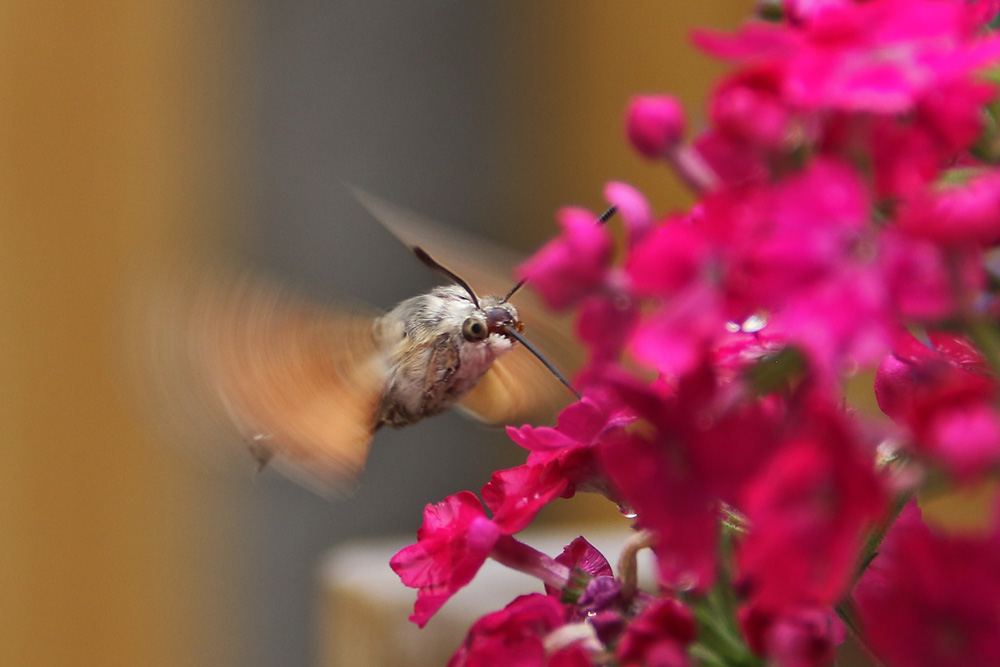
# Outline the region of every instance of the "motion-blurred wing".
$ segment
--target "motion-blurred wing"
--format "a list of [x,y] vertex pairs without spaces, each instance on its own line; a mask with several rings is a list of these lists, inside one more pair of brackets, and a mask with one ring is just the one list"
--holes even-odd
[[517,346],[495,362],[479,382],[456,406],[481,421],[493,424],[543,423],[551,422],[558,411],[573,399],[572,395],[525,347]]
[[[524,258],[507,248],[461,232],[384,201],[351,185],[351,191],[368,212],[408,247],[420,246],[435,259],[468,282],[478,294],[506,294],[514,284],[513,269]],[[520,345],[500,358],[472,392],[458,406],[477,418],[490,423],[552,422],[558,410],[572,400],[573,396],[543,365]],[[530,292],[530,284],[511,299],[525,325],[524,335],[564,374],[570,375],[583,363],[583,351],[572,335],[571,318],[548,311],[536,296]]]
[[326,309],[257,278],[222,279],[203,279],[155,305],[158,341],[154,347],[168,392],[183,392],[178,398],[236,429],[262,464],[271,462],[308,485],[324,492],[340,490],[351,484],[363,468],[375,427],[376,408],[386,381],[385,358],[373,333],[373,314]]

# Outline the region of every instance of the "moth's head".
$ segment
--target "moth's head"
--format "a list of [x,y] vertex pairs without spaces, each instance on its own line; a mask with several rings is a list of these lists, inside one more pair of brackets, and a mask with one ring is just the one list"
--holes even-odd
[[524,326],[518,317],[516,308],[507,301],[514,290],[505,296],[488,295],[480,298],[462,278],[433,259],[421,247],[413,247],[414,253],[424,264],[452,279],[457,284],[447,287],[437,288],[436,292],[454,299],[467,300],[474,309],[462,323],[462,334],[467,342],[477,342],[485,340],[493,333],[510,340],[515,339],[511,331],[523,332]]
[[[502,297],[490,295],[476,298],[459,285],[438,286],[419,300],[420,319],[429,322],[438,322],[443,326],[452,330],[459,330],[465,341],[472,343],[479,343],[495,336],[508,340],[514,340],[508,332],[509,328],[521,332],[524,328],[519,318],[517,310],[514,306],[504,301]],[[500,342],[496,337],[493,342]]]
[[480,309],[485,316],[485,322],[489,333],[497,333],[509,338],[508,328],[512,328],[519,332],[523,332],[524,324],[519,318],[517,309],[503,297],[492,295],[481,298]]

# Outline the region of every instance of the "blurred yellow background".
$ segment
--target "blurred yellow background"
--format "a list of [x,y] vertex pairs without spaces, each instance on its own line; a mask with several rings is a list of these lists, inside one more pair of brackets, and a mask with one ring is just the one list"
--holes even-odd
[[629,94],[670,90],[680,96],[697,126],[710,80],[722,69],[696,53],[685,36],[691,25],[732,28],[749,13],[752,1],[531,3],[470,7],[436,0],[399,7],[387,2],[93,0],[88,2],[0,1],[0,251],[2,463],[0,467],[0,666],[308,665],[314,661],[311,616],[317,554],[348,536],[415,531],[422,505],[463,488],[477,489],[500,462],[521,456],[468,444],[483,434],[452,416],[413,433],[427,444],[411,445],[407,431],[379,440],[358,499],[335,506],[273,476],[229,475],[212,470],[153,437],[136,407],[143,392],[122,374],[126,302],[143,267],[210,250],[240,248],[261,264],[319,292],[346,293],[386,306],[412,292],[412,280],[429,280],[417,266],[396,272],[409,259],[385,234],[365,237],[373,223],[347,202],[340,178],[452,223],[479,222],[479,231],[530,249],[551,234],[554,208],[571,202],[599,209],[604,181],[623,178],[643,188],[661,213],[687,200],[669,172],[635,158],[622,140],[621,113]]

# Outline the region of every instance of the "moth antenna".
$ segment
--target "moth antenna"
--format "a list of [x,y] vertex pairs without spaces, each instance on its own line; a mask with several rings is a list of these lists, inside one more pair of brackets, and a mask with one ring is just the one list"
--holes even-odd
[[[617,213],[617,206],[611,206],[597,219],[596,224],[604,224]],[[504,302],[508,301],[527,281],[527,278],[523,278],[514,285],[503,299]]]
[[509,335],[514,338],[521,344],[543,364],[553,375],[557,379],[573,393],[578,399],[582,399],[582,395],[556,367],[547,359],[519,332],[509,324],[505,324],[501,328]]
[[436,261],[424,250],[418,246],[414,246],[412,249],[417,258],[428,267],[447,276],[467,292],[476,308],[480,308],[479,301],[475,293],[466,281],[453,272]]

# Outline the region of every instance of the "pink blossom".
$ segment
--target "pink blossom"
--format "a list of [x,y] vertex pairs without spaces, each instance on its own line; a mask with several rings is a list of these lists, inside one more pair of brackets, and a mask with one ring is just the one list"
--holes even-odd
[[569,568],[573,573],[575,589],[571,587],[569,591],[562,591],[546,586],[546,593],[564,600],[568,594],[575,596],[575,604],[572,612],[578,620],[586,620],[617,602],[621,586],[615,578],[611,567],[606,558],[581,535],[564,548],[562,553],[556,557],[555,561]]
[[574,569],[577,569],[593,577],[602,576],[613,576],[612,569],[606,558],[582,536],[577,538],[563,549],[562,555],[556,557],[556,561]]
[[586,395],[582,400],[567,407],[560,413],[556,427],[535,427],[527,424],[519,428],[508,427],[507,432],[513,441],[531,452],[527,460],[527,467],[552,467],[567,484],[560,491],[564,497],[571,497],[577,490],[596,491],[614,499],[615,494],[597,463],[596,445],[607,439],[619,437],[622,428],[634,418],[626,411],[603,406]]
[[557,310],[567,308],[582,297],[596,290],[603,283],[611,254],[612,242],[609,232],[603,225],[595,224],[597,216],[583,209],[567,208],[559,211],[558,218],[563,234],[550,242],[520,266],[517,271],[520,278],[528,280],[533,288],[539,293],[550,307]]
[[929,240],[913,237],[891,228],[881,235],[879,250],[879,262],[882,280],[899,315],[906,320],[917,321],[938,321],[954,315],[959,305],[956,301],[955,282],[956,277],[964,291],[973,289],[982,275],[982,267],[966,252],[949,252]]
[[636,514],[639,525],[656,532],[654,547],[661,578],[669,587],[704,590],[714,580],[716,569],[717,524],[720,516],[718,500],[735,499],[773,445],[774,427],[770,404],[743,401],[737,388],[719,387],[713,373],[704,366],[682,377],[675,394],[666,395],[636,383],[618,385],[618,391],[644,422],[643,432],[603,443],[599,451],[601,464]]
[[745,62],[777,64],[782,70],[782,94],[789,104],[802,108],[823,108],[891,114],[912,110],[920,98],[939,87],[986,66],[1000,55],[1000,42],[991,37],[975,39],[964,2],[933,0],[878,0],[864,3],[844,3],[813,15],[810,21],[794,32],[779,26],[751,25],[732,38],[700,33],[698,43],[716,55]]
[[[983,75],[1000,60],[1000,38],[984,27],[1000,0],[785,0],[782,9],[728,37],[701,32],[698,43],[736,66],[712,91],[708,127],[686,143],[684,114],[674,97],[634,97],[626,113],[625,131],[636,151],[670,165],[698,197],[691,208],[657,219],[647,198],[626,183],[608,183],[605,192],[626,232],[622,259],[616,264],[611,233],[588,210],[564,208],[558,215],[561,233],[517,270],[553,309],[574,309],[576,338],[586,346],[587,362],[573,381],[586,395],[561,413],[556,426],[508,427],[508,435],[528,452],[524,465],[496,472],[481,491],[492,518],[468,491],[427,508],[417,543],[396,555],[392,564],[406,584],[419,588],[413,620],[422,624],[489,559],[539,578],[548,594],[527,596],[477,622],[451,664],[580,667],[598,664],[682,666],[697,656],[749,654],[732,631],[736,620],[749,649],[779,667],[821,667],[830,663],[846,629],[832,611],[853,593],[862,621],[857,631],[888,666],[999,664],[1000,533],[977,538],[936,535],[908,507],[873,556],[894,488],[946,480],[961,486],[1000,470],[1000,391],[996,367],[1000,222],[996,85]],[[531,523],[544,505],[580,491],[602,492],[643,530],[629,545],[652,546],[658,588],[635,592],[630,577],[618,580],[604,556],[580,536],[554,559],[511,537]],[[876,368],[874,395],[891,423],[848,410],[859,382]],[[909,453],[886,464],[880,455],[886,442],[901,443]]]
[[616,648],[616,656],[624,666],[653,665],[660,667],[686,667],[688,663],[686,647],[695,639],[695,626],[692,614],[681,602],[672,598],[662,598],[651,603],[643,609],[631,623]]
[[611,182],[606,185],[604,191],[605,200],[617,208],[619,216],[627,233],[628,245],[631,246],[642,240],[652,227],[653,221],[653,214],[650,204],[643,194],[631,185],[621,182]]
[[815,20],[821,17],[824,12],[830,12],[844,9],[852,4],[853,0],[784,0],[783,5],[790,21],[797,22],[807,22]]
[[983,537],[951,537],[935,533],[922,523],[918,506],[911,500],[881,543],[877,554],[858,584],[854,596],[865,630],[865,639],[881,658],[901,667],[952,667],[1000,664],[1000,619],[996,603],[1000,596],[1000,540],[996,533]]
[[714,128],[731,141],[738,142],[748,151],[773,151],[792,148],[795,142],[804,140],[804,119],[786,104],[780,95],[780,71],[774,66],[747,68],[724,80],[712,97],[710,113]]
[[742,501],[738,506],[750,521],[750,531],[738,549],[738,571],[744,587],[756,603],[774,610],[802,604],[832,605],[845,593],[853,575],[863,536],[883,511],[885,499],[870,458],[866,456],[846,422],[833,408],[813,398],[813,405],[799,416],[804,422],[801,429],[788,434],[788,444],[772,457],[764,469],[747,487]]
[[640,154],[650,159],[661,158],[679,142],[683,135],[685,126],[685,120],[682,107],[674,97],[664,95],[635,97],[630,101],[626,114],[626,125],[627,135],[633,146]]
[[626,266],[632,289],[638,296],[672,296],[694,284],[705,270],[705,265],[709,258],[710,247],[704,233],[693,226],[688,219],[676,218],[665,221],[644,238],[628,255]]
[[833,664],[835,659],[835,648],[844,641],[846,634],[844,626],[832,608],[807,606],[786,608],[780,612],[769,611],[757,605],[740,608],[739,618],[742,631],[751,649],[757,654],[768,658],[781,667],[823,667]]
[[418,589],[417,600],[410,620],[422,628],[451,596],[471,581],[487,558],[492,558],[507,566],[537,577],[554,588],[561,589],[567,584],[570,572],[566,567],[532,548],[510,537],[510,532],[520,529],[531,517],[526,515],[533,510],[523,508],[515,502],[508,503],[503,496],[506,479],[501,475],[500,480],[490,490],[489,497],[505,511],[496,522],[488,519],[478,498],[470,492],[464,491],[449,497],[440,503],[425,507],[424,522],[417,534],[418,542],[401,550],[390,560],[390,565],[405,585]]
[[414,613],[409,619],[422,627],[452,595],[471,581],[487,558],[501,534],[501,530],[487,518],[478,498],[470,492],[464,491],[447,498],[440,503],[427,506],[424,511],[424,521],[417,534],[418,542],[401,550],[391,560],[390,565],[405,585],[419,589]]
[[484,502],[494,514],[494,522],[506,534],[514,534],[529,525],[539,511],[550,502],[561,495],[569,487],[569,482],[557,465],[555,460],[543,464],[533,465],[524,465],[509,469],[495,472],[488,483],[482,489],[481,494]]
[[921,197],[911,200],[900,216],[900,227],[909,233],[946,245],[995,245],[1000,239],[1000,172],[985,171],[970,178],[963,183],[943,187],[933,193],[924,193]]
[[914,449],[931,460],[944,465],[952,472],[964,479],[983,474],[1000,463],[1000,418],[994,405],[998,392],[996,381],[986,374],[984,361],[972,345],[959,337],[935,333],[930,340],[931,346],[924,345],[909,335],[901,335],[897,341],[895,354],[884,359],[879,367],[875,382],[875,390],[880,408],[895,420],[907,426],[912,434]]
[[545,667],[547,663],[544,641],[547,634],[565,624],[565,614],[561,605],[550,597],[538,593],[517,598],[502,610],[483,617],[473,624],[462,646],[449,661],[448,667]]

